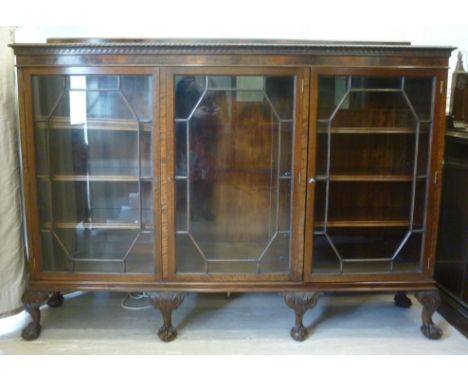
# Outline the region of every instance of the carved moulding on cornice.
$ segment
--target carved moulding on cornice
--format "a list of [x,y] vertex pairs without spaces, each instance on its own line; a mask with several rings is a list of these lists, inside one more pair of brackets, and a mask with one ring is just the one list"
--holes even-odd
[[183,45],[177,44],[109,44],[96,45],[84,44],[14,44],[10,45],[15,51],[15,55],[122,55],[135,54],[144,55],[167,54],[212,54],[216,55],[225,54],[265,54],[308,55],[312,54],[329,55],[387,56],[401,55],[422,56],[450,56],[451,47],[426,47],[404,46],[377,46],[328,45],[311,46],[289,45],[240,45],[204,44]]

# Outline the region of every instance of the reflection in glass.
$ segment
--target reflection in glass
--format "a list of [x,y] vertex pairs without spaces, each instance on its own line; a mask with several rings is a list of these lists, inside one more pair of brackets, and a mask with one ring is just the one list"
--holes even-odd
[[216,273],[289,273],[289,261],[293,137],[294,131],[294,77],[234,76],[176,76],[175,115],[175,154],[176,246],[177,272]]
[[319,78],[317,140],[315,176],[316,182],[315,192],[314,223],[313,274],[327,273],[420,272],[423,234],[425,230],[424,214],[427,192],[429,147],[432,124],[432,96],[433,78],[392,77],[340,77],[324,76]]
[[78,75],[66,76],[51,76],[34,76],[32,80],[34,103],[38,197],[40,201],[40,221],[42,244],[43,269],[47,271],[62,271],[120,273],[125,272],[154,273],[153,244],[153,213],[151,136],[152,124],[152,80],[150,76]]

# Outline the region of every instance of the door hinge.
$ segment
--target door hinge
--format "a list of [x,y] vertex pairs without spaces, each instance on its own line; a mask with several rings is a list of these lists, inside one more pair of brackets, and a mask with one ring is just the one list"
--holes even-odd
[[444,80],[441,80],[440,85],[440,94],[443,94],[444,84]]
[[301,91],[303,94],[304,90],[304,80],[301,80]]
[[438,177],[439,171],[435,171],[434,178],[434,184],[437,185],[438,179]]

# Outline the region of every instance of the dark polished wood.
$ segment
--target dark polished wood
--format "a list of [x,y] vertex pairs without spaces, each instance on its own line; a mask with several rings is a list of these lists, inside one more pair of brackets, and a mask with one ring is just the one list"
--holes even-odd
[[448,118],[450,127],[447,129],[443,180],[444,184],[441,203],[440,224],[437,251],[437,257],[434,276],[439,286],[452,296],[459,304],[461,309],[468,311],[468,240],[467,236],[468,228],[468,202],[466,196],[468,189],[468,133],[462,129],[453,128],[452,120]]
[[47,303],[48,306],[54,308],[62,306],[64,301],[64,297],[60,291],[56,291],[58,292],[53,292],[51,296],[48,298]]
[[22,338],[26,340],[33,340],[37,339],[40,335],[41,331],[41,315],[40,308],[43,303],[48,299],[49,293],[44,291],[27,289],[24,293],[22,297],[22,301],[25,309],[30,315],[32,320],[22,331]]
[[412,303],[411,299],[407,297],[406,292],[400,291],[399,291],[395,294],[394,299],[395,305],[402,308],[407,308],[411,307]]
[[285,303],[295,312],[295,323],[290,332],[292,338],[297,341],[304,341],[308,335],[308,330],[303,324],[303,317],[306,312],[317,304],[319,297],[323,294],[320,292],[313,292],[311,293],[287,293],[283,294]]
[[177,335],[177,331],[172,325],[172,314],[173,310],[177,309],[182,303],[187,293],[165,292],[159,292],[157,293],[150,293],[150,300],[152,305],[160,311],[163,319],[163,324],[158,331],[158,335],[161,340],[165,342],[169,342],[175,339]]
[[441,304],[438,309],[438,313],[460,332],[468,339],[468,310],[464,306],[460,304],[459,300],[453,297],[450,293],[446,292],[439,287],[441,295]]
[[[347,42],[266,40],[52,39],[46,44],[15,44],[18,84],[25,211],[29,252],[29,292],[24,297],[33,320],[24,336],[34,338],[40,334],[40,305],[47,297],[44,291],[55,291],[49,301],[52,306],[60,306],[64,299],[58,291],[88,290],[149,291],[153,305],[161,311],[164,323],[157,333],[164,342],[176,338],[171,313],[181,304],[186,292],[282,292],[297,318],[290,335],[302,341],[308,333],[302,322],[304,313],[315,305],[322,291],[396,292],[395,303],[400,306],[409,304],[402,291],[432,291],[443,153],[448,60],[452,47],[418,47],[405,42]],[[203,175],[185,191],[199,193],[186,208],[206,222],[187,241],[192,247],[186,251],[176,239],[184,195],[176,187],[181,146],[177,139],[178,80],[205,76],[212,83],[191,107],[196,119],[209,109],[223,111],[200,127],[200,121],[190,125],[189,156],[216,167],[215,183],[200,186]],[[395,86],[392,79],[413,79],[415,91],[407,90],[415,109],[408,108],[404,95],[385,90],[382,96],[371,90],[364,98],[358,89],[331,115],[341,96],[343,78]],[[316,272],[321,262],[313,255],[320,249],[313,233],[326,228],[331,242],[338,236],[338,249],[351,257],[344,272]],[[333,116],[328,204],[316,170],[326,162],[326,128],[316,121]],[[418,238],[401,248],[406,257],[393,269],[383,269],[381,257],[389,257],[411,228],[423,226]],[[415,117],[431,101],[430,123],[421,116],[418,164],[425,169],[413,183]],[[86,130],[83,124],[73,122],[67,97],[87,93]],[[424,334],[434,337],[438,333],[429,316],[438,299],[430,292],[420,293],[424,305]],[[131,211],[135,195],[142,195],[137,207],[151,215],[150,222],[118,214],[115,210]],[[269,78],[294,78],[294,87],[275,85]],[[265,268],[253,264],[252,253],[271,260]],[[128,270],[119,263],[133,254],[141,255]],[[283,247],[273,245],[273,230],[287,238]],[[143,231],[152,241],[141,243],[128,232]],[[191,264],[205,252],[210,252],[208,265]],[[411,194],[415,193],[414,220],[409,219]],[[324,78],[336,78],[328,90],[320,86]],[[115,243],[130,236],[128,251]],[[379,261],[370,265],[359,261],[368,255]],[[131,162],[138,163],[133,173],[125,172]],[[86,181],[98,191],[91,191],[78,183]],[[226,86],[221,97],[212,86]],[[292,165],[284,171],[278,163],[283,160]],[[329,219],[319,217],[327,204]],[[105,102],[92,97],[96,93],[104,94]],[[47,202],[54,219],[47,221]],[[328,259],[336,259],[336,254],[329,248]],[[44,173],[44,163],[48,163],[53,171]],[[98,201],[97,209],[90,208],[90,201]],[[287,117],[279,116],[284,110],[292,110]],[[97,166],[102,172],[86,173]],[[138,82],[138,78],[150,78],[149,82]],[[65,84],[57,89],[57,78]],[[140,145],[136,156],[136,135]],[[212,80],[223,75],[221,83]],[[243,255],[249,261],[238,263]],[[197,150],[205,155],[195,158]],[[110,162],[114,173],[107,171]]]
[[442,297],[449,304],[466,316],[468,311],[468,201],[466,195],[468,191],[468,74],[464,68],[462,53],[459,52],[457,65],[452,76],[452,92],[450,110],[447,120],[446,139],[444,160],[443,189],[441,202],[440,225],[438,235],[437,256],[434,277],[442,292]]
[[427,338],[432,339],[440,339],[443,334],[442,330],[432,321],[432,317],[433,313],[437,310],[440,304],[440,295],[437,289],[426,291],[419,291],[415,293],[416,299],[423,305],[422,316],[422,322],[421,331]]

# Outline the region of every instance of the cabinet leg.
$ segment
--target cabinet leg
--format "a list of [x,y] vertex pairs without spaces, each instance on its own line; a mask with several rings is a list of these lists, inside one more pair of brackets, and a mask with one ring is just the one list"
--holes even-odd
[[59,307],[63,305],[64,297],[60,291],[56,291],[51,295],[47,301],[48,306],[54,308]]
[[177,331],[172,325],[172,311],[178,308],[182,303],[187,293],[172,293],[162,292],[160,293],[151,293],[150,298],[152,305],[160,311],[163,319],[163,325],[159,328],[158,333],[159,338],[166,343],[175,339],[177,335]]
[[26,290],[22,297],[22,301],[25,309],[29,314],[31,316],[32,320],[23,330],[21,335],[23,339],[28,340],[35,340],[40,336],[41,328],[40,322],[41,318],[40,307],[46,300],[49,294],[49,293],[44,291]]
[[313,292],[311,293],[285,293],[283,294],[285,302],[290,308],[294,310],[295,314],[295,324],[292,328],[290,332],[292,338],[297,341],[304,341],[308,334],[308,330],[303,324],[303,317],[306,311],[314,307],[322,293],[320,292]]
[[395,305],[402,308],[409,308],[412,304],[412,303],[411,299],[407,297],[406,292],[402,291],[397,291],[394,297],[394,299]]
[[416,299],[423,305],[422,316],[422,322],[421,331],[427,338],[432,339],[440,339],[443,333],[441,329],[432,321],[432,314],[436,311],[440,304],[440,296],[438,290],[434,289],[434,290],[423,291],[419,291],[415,293]]

